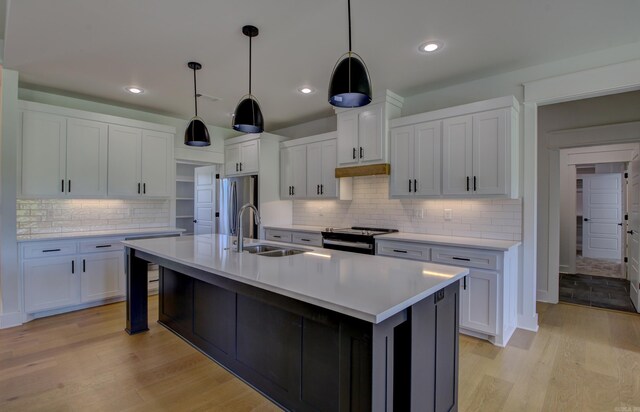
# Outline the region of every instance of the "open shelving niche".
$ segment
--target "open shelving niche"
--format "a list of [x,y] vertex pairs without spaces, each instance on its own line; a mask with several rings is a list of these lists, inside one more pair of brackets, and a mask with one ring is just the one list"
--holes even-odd
[[194,210],[195,192],[194,188],[195,174],[195,168],[209,165],[211,164],[195,163],[184,161],[176,161],[176,178],[175,201],[176,221],[175,226],[186,230],[182,235],[192,235],[194,232]]

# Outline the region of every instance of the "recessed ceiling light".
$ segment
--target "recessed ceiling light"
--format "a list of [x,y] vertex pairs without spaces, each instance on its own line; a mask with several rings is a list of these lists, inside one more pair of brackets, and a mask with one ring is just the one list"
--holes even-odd
[[310,87],[306,86],[299,88],[298,91],[303,94],[310,94],[314,92],[314,89]]
[[422,52],[427,52],[429,53],[434,52],[441,49],[442,47],[442,43],[434,41],[430,41],[424,43],[419,46],[419,50]]
[[144,93],[144,90],[138,87],[132,86],[128,87],[126,87],[125,90],[132,94],[140,94]]

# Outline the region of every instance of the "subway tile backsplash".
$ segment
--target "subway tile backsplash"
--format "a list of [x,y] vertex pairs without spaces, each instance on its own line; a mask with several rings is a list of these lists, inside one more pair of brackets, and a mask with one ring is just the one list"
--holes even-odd
[[168,199],[121,200],[111,199],[37,199],[33,200],[19,199],[17,203],[17,235],[26,235],[104,230],[132,229],[162,227],[170,226],[170,204]]
[[[434,200],[401,200],[388,198],[389,176],[354,177],[352,201],[294,201],[293,212],[293,224],[299,225],[330,226],[336,227],[361,226],[392,228],[405,232],[507,240],[521,240],[522,232],[522,199]],[[445,209],[451,209],[451,220],[445,220]]]

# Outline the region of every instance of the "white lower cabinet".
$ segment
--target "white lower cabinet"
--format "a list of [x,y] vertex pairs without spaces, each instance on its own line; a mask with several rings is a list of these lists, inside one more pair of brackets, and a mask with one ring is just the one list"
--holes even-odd
[[[103,242],[94,240],[86,242],[37,242],[24,244],[21,249],[21,263],[24,291],[24,312],[30,314],[75,306],[86,303],[102,301],[113,298],[124,297],[126,292],[125,283],[125,256],[120,244],[112,239]],[[120,250],[100,251],[108,247]]]
[[460,281],[460,332],[488,340],[498,346],[505,346],[516,328],[516,319],[517,311],[516,302],[517,286],[515,278],[517,271],[516,249],[512,248],[504,251],[459,247],[443,246],[433,243],[387,240],[376,240],[376,254],[386,256],[424,261],[469,268],[469,274]]
[[265,239],[268,240],[305,245],[316,247],[322,247],[322,236],[320,232],[313,232],[289,230],[275,229],[270,228],[265,230]]

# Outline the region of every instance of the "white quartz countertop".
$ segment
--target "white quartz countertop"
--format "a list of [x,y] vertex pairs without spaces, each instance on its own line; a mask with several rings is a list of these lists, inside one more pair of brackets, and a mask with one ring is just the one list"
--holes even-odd
[[473,248],[506,251],[521,244],[520,241],[499,240],[451,236],[433,235],[400,232],[375,236],[375,240],[391,240],[435,244],[446,246],[464,247]]
[[157,228],[146,228],[130,229],[114,230],[92,231],[57,233],[30,235],[21,235],[17,236],[17,241],[20,242],[39,241],[50,240],[64,240],[96,237],[121,236],[147,236],[157,234],[175,234],[184,232],[185,229],[174,227],[161,227]]
[[318,233],[318,234],[326,229],[326,227],[317,226],[295,225],[276,225],[272,226],[264,226],[265,229],[283,230],[300,232],[313,233]]
[[[284,257],[268,257],[232,250],[235,237],[220,235],[200,235],[127,241],[122,242],[128,247],[208,272],[373,323],[379,323],[468,274],[468,269],[437,264],[331,250],[320,248],[302,248],[297,245],[288,246],[309,251],[302,254]],[[246,239],[245,246],[257,243],[283,245],[282,243]]]

